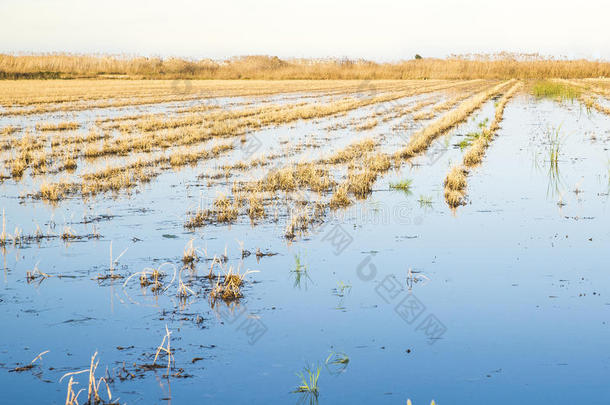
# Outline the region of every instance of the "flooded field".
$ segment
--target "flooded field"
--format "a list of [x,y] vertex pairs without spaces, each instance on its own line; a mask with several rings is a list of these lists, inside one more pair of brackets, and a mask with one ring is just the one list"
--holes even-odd
[[607,403],[610,394],[610,278],[608,274],[610,231],[610,80],[584,80],[536,83],[513,80],[245,81],[119,80],[0,81],[0,183],[2,286],[0,293],[0,384],[4,403],[218,404],[222,403],[419,404]]

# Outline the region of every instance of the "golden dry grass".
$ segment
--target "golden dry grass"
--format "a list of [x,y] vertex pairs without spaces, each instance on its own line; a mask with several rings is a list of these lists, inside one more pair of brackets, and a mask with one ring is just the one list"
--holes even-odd
[[588,110],[593,108],[601,113],[610,115],[610,108],[598,102],[598,97],[610,98],[610,89],[605,87],[609,86],[606,82],[587,80],[589,81],[560,80],[559,83],[566,83],[567,85],[575,87],[579,90],[578,97],[580,101]]
[[[171,80],[96,80],[76,79],[72,80],[0,80],[0,105],[7,107],[8,111],[0,111],[1,115],[38,113],[60,111],[76,111],[93,108],[114,108],[135,105],[152,104],[164,102],[239,96],[256,97],[278,94],[311,93],[312,97],[325,94],[341,94],[366,91],[361,82],[336,80],[294,80],[278,81],[256,80],[245,81],[223,80],[191,80],[187,82],[178,82]],[[402,86],[414,85],[420,81],[396,80],[381,80],[375,82],[375,92],[382,92]],[[201,110],[202,106],[184,109],[188,111]]]
[[465,192],[467,185],[466,168],[474,166],[480,163],[485,153],[485,151],[499,127],[502,120],[505,107],[509,101],[522,86],[522,82],[516,82],[507,90],[496,104],[494,119],[488,128],[483,128],[482,132],[472,143],[464,154],[463,159],[463,165],[451,168],[444,181],[445,189],[444,195],[446,203],[453,209],[465,203]]
[[[206,171],[209,187],[213,187],[215,181],[230,190],[231,195],[218,197],[211,206],[189,213],[185,226],[190,229],[214,223],[233,223],[242,218],[255,222],[277,214],[277,204],[295,205],[295,209],[287,219],[285,236],[293,238],[318,221],[327,209],[339,209],[369,196],[377,180],[393,167],[399,167],[407,159],[425,151],[433,140],[465,120],[495,95],[506,92],[497,105],[496,116],[489,130],[490,134],[497,129],[506,103],[518,87],[515,81],[502,82],[487,80],[457,81],[429,80],[382,81],[373,85],[374,91],[361,88],[358,82],[343,83],[329,80],[325,82],[288,81],[284,82],[192,82],[199,89],[210,89],[210,95],[221,96],[242,95],[246,98],[222,108],[214,104],[178,108],[169,113],[132,114],[116,119],[109,117],[80,124],[83,130],[71,132],[44,132],[44,126],[27,125],[28,116],[24,116],[25,125],[4,130],[0,144],[6,152],[3,161],[6,170],[16,179],[26,176],[42,176],[42,182],[36,180],[33,196],[55,203],[71,195],[93,196],[100,193],[127,190],[149,181],[165,170],[176,170],[209,159],[211,169]],[[367,130],[407,114],[415,114],[404,121],[423,119],[431,120],[413,134],[403,150],[386,150],[387,133],[353,141],[346,146],[322,157],[292,158],[291,152],[310,150],[332,140],[331,134],[322,140],[281,143],[281,150],[265,151],[265,155],[240,160],[239,150],[261,129],[291,125],[300,120],[331,119],[335,122],[346,122],[353,128]],[[146,100],[171,100],[173,96],[157,82],[126,81],[126,89],[114,86],[114,81],[103,80],[89,81],[76,80],[69,84],[59,80],[54,92],[34,96],[43,85],[37,81],[16,81],[21,90],[0,97],[15,103],[21,109],[29,107],[78,109],[87,105],[104,105],[103,96],[113,95],[129,105],[137,105]],[[473,158],[447,176],[445,195],[449,205],[456,206],[464,202],[466,184],[464,169],[467,164],[477,164]],[[280,102],[245,97],[297,91],[309,93],[318,92],[325,97],[280,95]],[[465,156],[476,155],[479,163],[491,135],[475,142]],[[342,120],[346,113],[361,109],[368,112],[361,121]],[[604,91],[604,82],[577,81],[580,85]],[[247,171],[257,167],[256,179],[245,181]],[[89,85],[93,94],[85,95]]]
[[481,107],[481,105],[508,85],[508,82],[503,82],[491,88],[480,92],[474,96],[464,101],[453,110],[451,110],[412,136],[407,145],[398,155],[403,158],[410,158],[426,150],[432,141],[441,134],[453,127],[467,118],[472,112]]
[[445,190],[444,194],[446,202],[450,207],[454,208],[464,204],[465,189],[467,183],[466,174],[463,168],[455,165],[449,172],[445,180]]
[[477,165],[482,161],[485,151],[499,127],[500,123],[503,118],[503,113],[506,105],[509,101],[521,87],[522,83],[518,82],[513,85],[501,98],[497,103],[494,118],[489,128],[483,129],[482,134],[472,142],[471,146],[465,151],[463,158],[463,162],[465,166],[470,167]]
[[35,78],[88,77],[151,78],[247,79],[358,79],[362,80],[383,79],[468,79],[479,78],[502,79],[517,78],[521,79],[536,78],[593,78],[610,76],[610,63],[601,61],[545,59],[537,55],[504,54],[493,55],[453,56],[446,59],[428,58],[390,63],[378,63],[362,60],[347,60],[343,59],[313,60],[298,59],[284,60],[271,56],[249,56],[232,58],[224,61],[202,60],[190,60],[174,58],[163,59],[156,58],[59,54],[29,55],[0,55],[0,78]]
[[80,125],[76,122],[62,121],[64,122],[52,123],[40,123],[35,126],[38,131],[58,131],[73,130],[78,129]]

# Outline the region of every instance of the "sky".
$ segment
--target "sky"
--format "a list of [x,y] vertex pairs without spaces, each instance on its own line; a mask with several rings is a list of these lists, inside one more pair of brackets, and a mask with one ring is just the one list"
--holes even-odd
[[418,2],[391,0],[317,0],[296,2],[288,0],[223,0],[219,1],[163,0],[0,0],[0,53],[32,53],[51,52],[125,54],[148,56],[203,58],[219,59],[234,56],[258,54],[274,55],[284,58],[296,57],[319,58],[333,57],[362,58],[380,61],[394,61],[411,58],[417,53],[427,57],[444,57],[450,54],[508,52],[537,52],[547,56],[610,60],[610,32],[608,20],[610,3],[600,0],[515,0],[500,2],[489,0],[423,0]]

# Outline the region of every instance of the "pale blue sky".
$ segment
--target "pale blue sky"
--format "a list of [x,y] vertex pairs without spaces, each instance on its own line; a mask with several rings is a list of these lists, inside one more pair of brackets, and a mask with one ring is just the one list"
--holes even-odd
[[539,52],[546,55],[610,59],[610,32],[608,28],[609,4],[601,0],[564,1],[542,0],[518,0],[499,2],[488,0],[438,0],[414,2],[389,0],[314,1],[262,0],[207,1],[117,0],[98,1],[80,0],[0,0],[0,52],[37,52],[128,53],[149,56],[224,57],[249,54],[268,54],[283,57],[359,57],[387,61],[410,58],[415,54],[440,57],[453,53],[508,51],[523,52]]

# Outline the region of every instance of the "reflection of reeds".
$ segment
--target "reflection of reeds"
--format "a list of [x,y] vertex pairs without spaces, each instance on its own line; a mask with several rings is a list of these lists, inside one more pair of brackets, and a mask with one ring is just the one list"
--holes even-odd
[[329,355],[325,361],[326,368],[333,374],[339,374],[345,372],[350,361],[350,359],[348,355],[344,353],[340,352],[336,352],[332,351]]
[[430,196],[420,195],[418,201],[420,208],[429,207],[433,206],[432,205],[433,198]]
[[7,240],[6,225],[5,211],[3,208],[2,215],[2,232],[0,235],[0,246],[4,246],[6,244]]
[[193,246],[194,239],[191,239],[187,244],[184,249],[182,261],[184,265],[189,266],[193,266],[195,262],[197,262],[199,258],[198,251],[199,250]]
[[294,278],[294,287],[300,289],[303,285],[307,289],[308,284],[311,280],[307,269],[307,265],[301,262],[300,255],[295,255],[295,268],[291,272]]
[[610,194],[610,158],[607,163],[608,168],[607,169],[608,186],[608,194]]
[[548,169],[548,179],[547,196],[554,196],[557,194],[561,194],[561,188],[562,182],[560,174],[559,161],[561,146],[563,139],[560,134],[561,126],[555,129],[550,129],[547,133],[547,143]]

